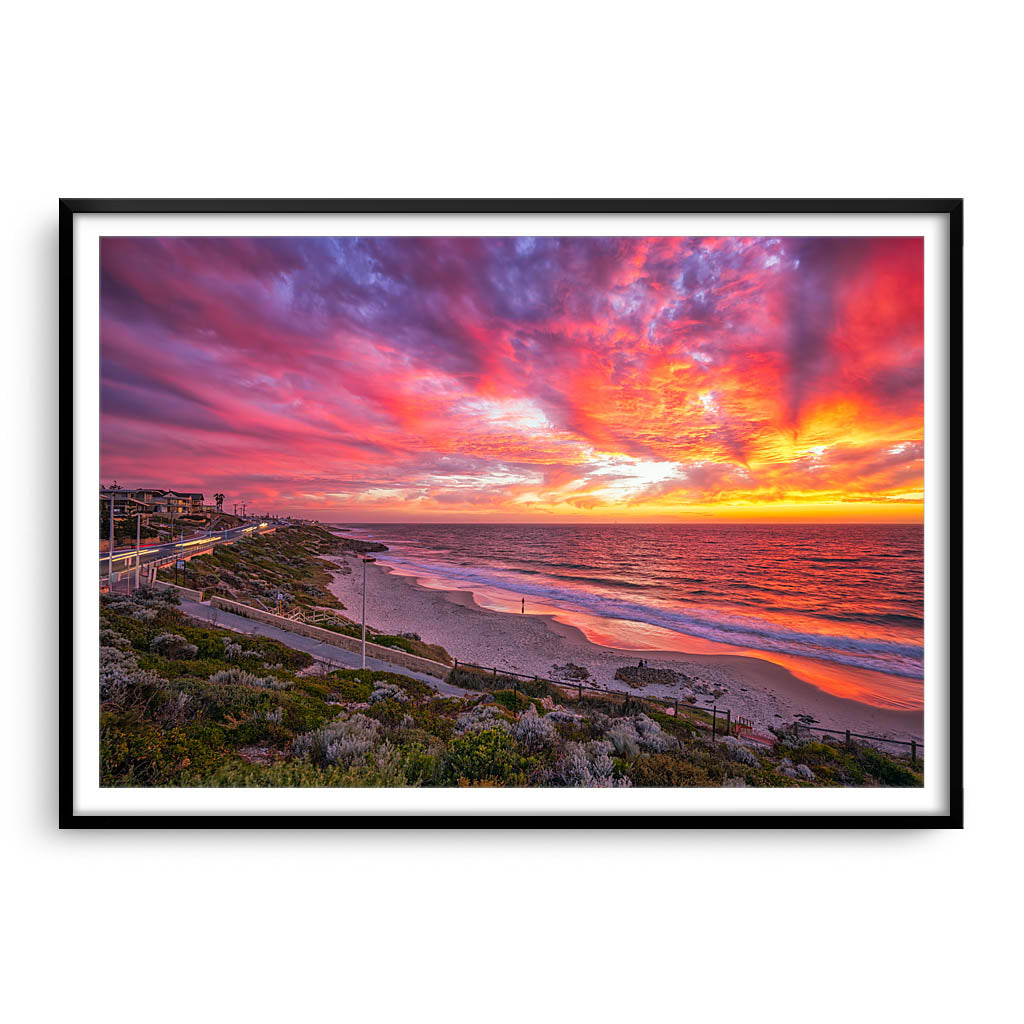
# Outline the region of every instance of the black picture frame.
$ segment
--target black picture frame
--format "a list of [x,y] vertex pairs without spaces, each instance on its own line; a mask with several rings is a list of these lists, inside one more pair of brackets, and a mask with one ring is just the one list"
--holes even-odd
[[[756,828],[962,828],[964,823],[963,766],[963,200],[958,198],[870,199],[332,199],[189,199],[71,198],[59,200],[59,345],[60,489],[71,494],[74,472],[74,219],[79,214],[545,214],[937,214],[948,218],[949,418],[949,543],[948,720],[949,788],[946,814],[811,814],[745,815],[715,814],[543,815],[164,815],[160,814],[118,815],[76,814],[74,804],[73,658],[73,587],[61,587],[59,643],[59,828],[69,828],[507,828]],[[60,564],[73,560],[73,542],[63,531],[59,540]]]

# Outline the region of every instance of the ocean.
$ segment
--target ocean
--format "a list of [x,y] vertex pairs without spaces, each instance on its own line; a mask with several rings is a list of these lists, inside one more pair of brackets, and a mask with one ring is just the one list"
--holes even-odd
[[[724,647],[793,656],[912,681],[923,678],[923,527],[915,525],[586,525],[481,525],[345,524],[352,534],[380,541],[390,548],[379,558],[396,572],[427,579],[431,585],[471,591],[502,610],[519,611],[524,598],[530,611],[560,611],[606,625],[604,639],[637,649],[665,647],[665,637],[700,638],[724,652]],[[915,690],[905,684],[896,688],[904,695]]]

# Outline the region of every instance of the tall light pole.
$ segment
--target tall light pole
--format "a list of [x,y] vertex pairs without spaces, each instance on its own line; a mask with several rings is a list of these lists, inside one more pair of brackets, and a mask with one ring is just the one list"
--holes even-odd
[[108,579],[108,587],[112,586],[113,561],[114,541],[114,493],[111,489],[110,498],[110,516],[109,539]]
[[141,511],[137,511],[137,531],[136,554],[135,589],[139,590],[140,578],[141,542]]
[[362,668],[366,669],[366,567],[367,563],[377,561],[371,555],[362,555],[363,569],[362,608]]

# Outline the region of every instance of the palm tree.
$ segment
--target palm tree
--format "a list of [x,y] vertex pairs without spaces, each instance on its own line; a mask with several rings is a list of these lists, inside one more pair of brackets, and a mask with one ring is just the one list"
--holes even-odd
[[214,496],[217,512],[223,512],[222,506],[225,496],[224,494],[220,493],[216,493]]

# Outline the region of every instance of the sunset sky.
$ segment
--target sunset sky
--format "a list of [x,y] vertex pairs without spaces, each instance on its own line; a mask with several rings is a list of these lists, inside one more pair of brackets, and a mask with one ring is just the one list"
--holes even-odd
[[921,521],[923,477],[923,248],[920,238],[106,238],[101,241],[101,482],[196,490],[248,501],[249,509],[341,521]]

